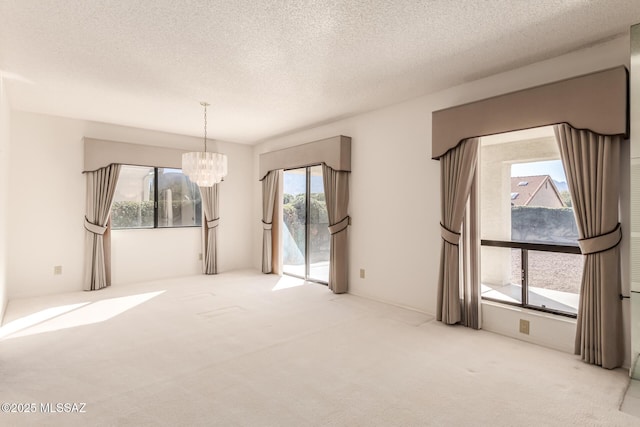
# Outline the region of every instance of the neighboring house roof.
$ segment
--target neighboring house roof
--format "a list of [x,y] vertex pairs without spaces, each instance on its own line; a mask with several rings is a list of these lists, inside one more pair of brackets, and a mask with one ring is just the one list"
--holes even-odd
[[548,182],[563,206],[565,205],[555,184],[549,175],[538,175],[536,176],[531,176],[511,177],[511,202],[512,206],[528,206],[529,204],[535,196],[545,185]]

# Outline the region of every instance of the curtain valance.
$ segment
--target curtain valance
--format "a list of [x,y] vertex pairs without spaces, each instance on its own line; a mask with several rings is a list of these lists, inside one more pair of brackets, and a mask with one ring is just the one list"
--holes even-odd
[[289,169],[315,165],[323,163],[335,170],[342,171],[351,171],[351,138],[346,136],[337,136],[329,138],[283,149],[260,154],[260,167],[259,176],[261,181],[271,170]]
[[122,164],[155,167],[162,167],[182,169],[182,154],[188,151],[177,149],[147,145],[135,144],[104,140],[89,138],[84,138],[84,172],[94,171],[112,164]]
[[437,159],[466,138],[491,135],[506,132],[562,123],[566,123],[577,129],[588,129],[595,133],[603,135],[628,135],[628,73],[624,65],[614,68],[486,99],[438,111],[432,112],[432,158]]

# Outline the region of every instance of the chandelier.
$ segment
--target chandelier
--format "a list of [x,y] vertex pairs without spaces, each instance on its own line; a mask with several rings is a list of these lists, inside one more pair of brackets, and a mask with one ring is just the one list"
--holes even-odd
[[191,152],[182,154],[182,170],[184,174],[188,176],[191,181],[202,187],[210,187],[220,182],[228,174],[227,161],[227,155],[213,152],[207,152],[207,108],[210,104],[203,102],[199,103],[204,107],[204,152]]

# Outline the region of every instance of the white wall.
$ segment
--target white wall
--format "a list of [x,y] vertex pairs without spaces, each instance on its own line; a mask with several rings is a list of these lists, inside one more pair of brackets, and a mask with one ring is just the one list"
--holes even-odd
[[4,85],[3,79],[0,75],[0,325],[1,325],[7,301],[7,241],[7,222],[9,202],[8,194],[10,141],[10,112],[8,99]]
[[201,250],[201,228],[181,228],[160,229],[118,230],[112,230],[112,281],[114,286],[163,278],[193,275],[199,273],[201,264],[199,257]]
[[[350,231],[350,293],[409,307],[432,314],[436,312],[437,285],[440,251],[439,162],[431,160],[431,115],[433,111],[513,91],[620,65],[629,65],[629,38],[622,37],[603,44],[449,89],[382,109],[269,140],[256,146],[254,152],[254,267],[259,268],[262,231],[260,227],[261,207],[261,190],[258,180],[259,153],[342,134],[352,137],[352,163],[350,213],[352,220]],[[512,312],[506,325],[504,316],[497,322],[502,325],[500,333],[526,339],[518,334],[518,312]],[[570,349],[574,338],[571,333],[555,337],[553,348]],[[543,334],[553,329],[553,321],[537,324],[533,316],[531,328]],[[366,269],[366,279],[359,279],[359,268]],[[488,317],[485,322],[488,327],[496,323]],[[624,320],[628,325],[628,312]]]
[[[190,150],[201,150],[202,139],[86,121],[67,119],[12,110],[11,127],[10,199],[8,241],[9,254],[8,269],[9,298],[14,298],[77,290],[82,289],[84,232],[83,223],[85,204],[85,179],[83,173],[83,137],[88,137],[135,143],[182,148]],[[114,286],[136,281],[200,273],[198,258],[200,239],[199,229],[114,231],[112,240],[113,270]],[[243,145],[221,142],[216,142],[217,148],[229,156],[229,174],[220,190],[219,271],[250,267],[251,230],[245,225],[251,223],[251,148]],[[63,275],[53,275],[53,268],[56,264],[63,267]]]

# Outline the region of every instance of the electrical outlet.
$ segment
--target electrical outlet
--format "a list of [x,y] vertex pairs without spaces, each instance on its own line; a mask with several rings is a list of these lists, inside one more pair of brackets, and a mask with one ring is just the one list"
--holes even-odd
[[54,275],[61,275],[62,273],[62,266],[54,266]]
[[360,278],[363,279],[365,278],[365,269],[360,269]]
[[530,323],[528,320],[520,319],[519,330],[519,332],[524,334],[529,335],[530,329]]
[[199,253],[199,260],[202,260],[203,258],[203,254],[201,253]]

